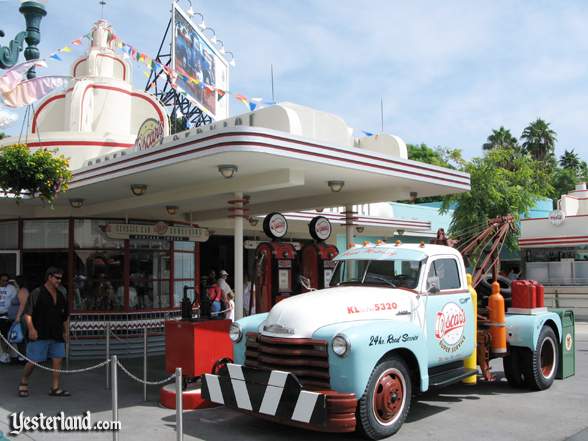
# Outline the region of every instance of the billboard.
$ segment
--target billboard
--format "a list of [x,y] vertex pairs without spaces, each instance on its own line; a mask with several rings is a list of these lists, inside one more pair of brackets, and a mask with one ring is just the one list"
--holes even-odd
[[[175,2],[172,12],[173,21],[172,54],[172,68],[178,73],[176,84],[186,91],[199,108],[216,120],[223,119],[229,117],[228,101],[228,95],[218,96],[216,89],[229,90],[229,73],[228,64],[220,53],[191,21]],[[206,87],[206,85],[212,86],[212,90]]]

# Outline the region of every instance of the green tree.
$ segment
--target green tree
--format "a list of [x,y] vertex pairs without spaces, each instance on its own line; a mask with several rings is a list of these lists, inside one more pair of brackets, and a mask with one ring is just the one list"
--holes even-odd
[[575,186],[578,181],[577,171],[569,168],[561,168],[557,167],[553,172],[551,177],[552,187],[552,192],[549,196],[555,201],[560,198],[564,194],[566,194],[575,189]]
[[2,139],[8,136],[3,132],[0,132],[0,139]]
[[188,129],[186,118],[184,116],[176,117],[175,113],[170,116],[170,130],[171,134],[173,134],[184,131]]
[[[455,209],[450,228],[450,233],[458,238],[461,232],[479,230],[487,219],[512,214],[517,221],[522,213],[526,213],[532,208],[539,198],[544,197],[552,191],[546,171],[542,164],[525,155],[517,155],[512,149],[502,148],[491,150],[482,157],[475,158],[470,162],[465,163],[464,170],[470,174],[471,182],[471,191],[448,196],[443,199],[442,212],[446,212],[450,207]],[[509,248],[516,249],[517,245],[516,238],[512,234],[507,241]],[[511,165],[507,168],[501,166],[506,163]]]
[[411,144],[407,144],[408,159],[426,163],[443,167],[449,167],[450,165],[448,161],[444,159],[443,153],[440,148],[435,149],[428,147],[426,144],[422,143],[418,145]]
[[550,128],[550,124],[539,118],[537,120],[529,124],[524,130],[520,138],[524,141],[522,145],[529,154],[536,160],[543,161],[553,156],[557,135],[555,131]]
[[487,139],[487,142],[483,144],[483,150],[491,150],[497,148],[510,148],[514,149],[518,147],[518,142],[516,138],[511,134],[510,130],[506,129],[502,126],[498,130],[494,129]]
[[68,184],[72,177],[69,167],[69,161],[62,155],[57,156],[54,152],[44,149],[37,149],[32,154],[25,144],[16,144],[0,148],[0,191],[14,196],[17,203],[25,196],[42,199],[52,205],[58,193],[67,190]]
[[563,155],[561,156],[559,161],[559,165],[565,169],[572,170],[576,175],[580,174],[582,166],[582,162],[577,154],[576,154],[573,149],[571,151],[565,150]]

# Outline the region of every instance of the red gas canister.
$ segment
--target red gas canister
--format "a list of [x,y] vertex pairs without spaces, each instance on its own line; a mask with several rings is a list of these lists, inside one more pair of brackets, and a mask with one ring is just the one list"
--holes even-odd
[[535,287],[536,292],[535,290],[536,307],[541,308],[539,307],[544,307],[544,286],[540,283],[536,281],[531,281],[531,283],[533,283]]
[[536,288],[530,281],[526,280],[518,280],[512,282],[511,288],[512,292],[512,307],[517,308],[528,309],[536,307]]

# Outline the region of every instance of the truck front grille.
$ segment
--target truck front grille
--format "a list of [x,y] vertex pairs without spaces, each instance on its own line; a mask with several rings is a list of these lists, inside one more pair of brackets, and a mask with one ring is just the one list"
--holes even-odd
[[305,388],[316,389],[330,389],[330,382],[328,356],[328,345],[326,341],[320,340],[296,338],[282,338],[263,336],[256,333],[247,333],[245,365],[250,367],[291,372],[296,375]]

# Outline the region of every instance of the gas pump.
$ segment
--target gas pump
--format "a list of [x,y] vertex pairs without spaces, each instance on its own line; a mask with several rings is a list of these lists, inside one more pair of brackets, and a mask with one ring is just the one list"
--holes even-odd
[[315,242],[305,246],[302,251],[300,264],[301,274],[310,280],[310,288],[321,289],[328,287],[335,265],[334,258],[338,253],[337,247],[324,242],[329,238],[332,230],[331,225],[328,219],[322,216],[318,216],[313,218],[309,225],[309,231]]
[[273,241],[259,244],[256,250],[256,312],[260,313],[269,311],[274,304],[291,295],[294,291],[293,287],[296,253],[294,246],[290,243],[278,241],[287,234],[287,221],[281,213],[269,213],[264,220],[264,231]]

